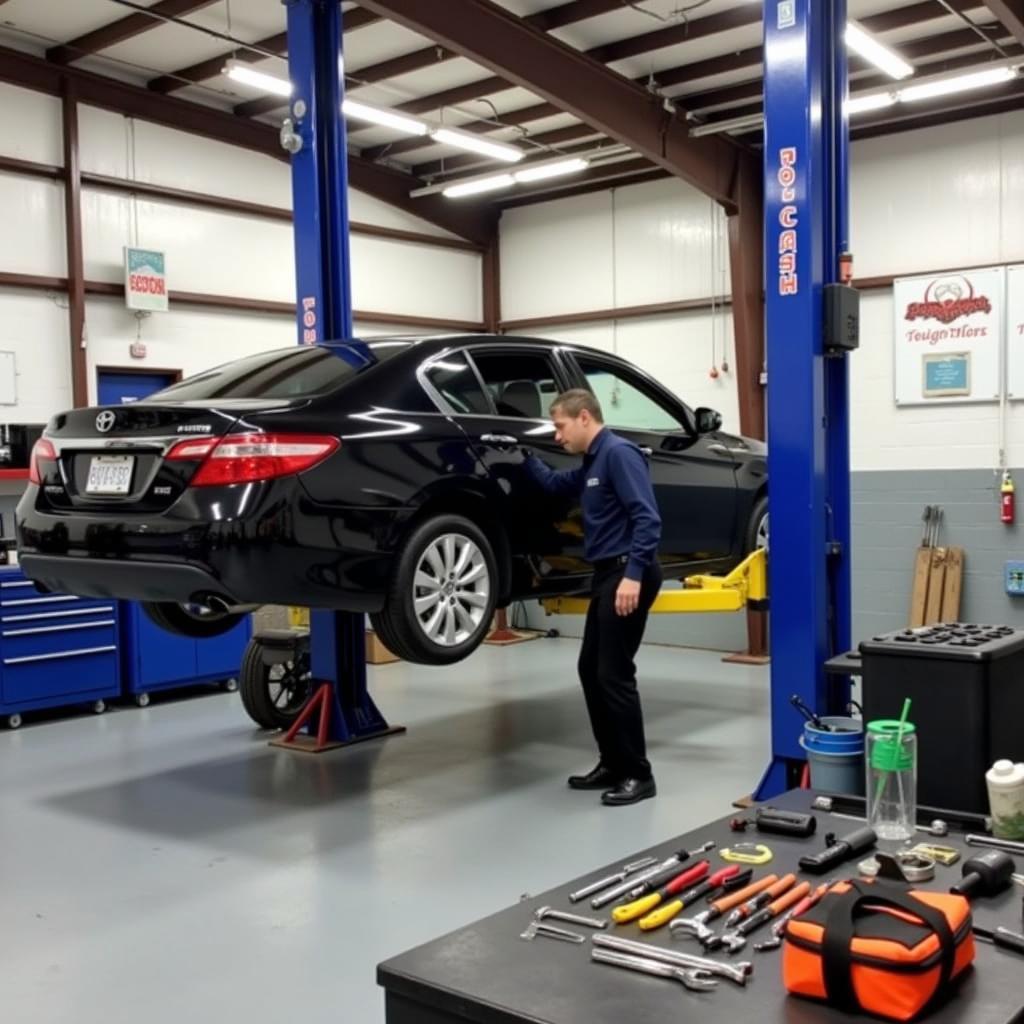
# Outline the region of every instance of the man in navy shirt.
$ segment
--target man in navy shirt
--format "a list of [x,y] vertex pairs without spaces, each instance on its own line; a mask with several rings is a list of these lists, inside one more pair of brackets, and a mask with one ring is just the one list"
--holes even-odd
[[605,428],[600,403],[590,391],[575,388],[560,395],[550,407],[557,441],[567,452],[584,455],[582,467],[557,473],[530,453],[525,464],[533,479],[548,492],[580,497],[584,521],[584,553],[595,569],[578,668],[599,757],[598,765],[586,774],[568,778],[571,789],[603,789],[602,803],[613,806],[629,804],[655,796],[656,787],[646,750],[643,718],[634,659],[641,643],[650,607],[660,588],[662,578],[657,556],[661,523],[646,461],[639,448]]

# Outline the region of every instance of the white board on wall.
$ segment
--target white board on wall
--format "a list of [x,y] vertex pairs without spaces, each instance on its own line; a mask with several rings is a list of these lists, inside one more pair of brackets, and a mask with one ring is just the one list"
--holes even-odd
[[1024,400],[1024,265],[1017,265],[1006,268],[1006,308],[1007,388],[1009,398],[1013,400]]
[[1000,267],[974,271],[896,279],[894,283],[894,367],[895,403],[900,406],[998,401],[1000,395],[1001,363],[1003,344],[1005,270]]

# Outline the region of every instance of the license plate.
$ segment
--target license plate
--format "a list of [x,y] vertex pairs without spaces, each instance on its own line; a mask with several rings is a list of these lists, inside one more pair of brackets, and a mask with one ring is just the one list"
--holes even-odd
[[130,492],[134,461],[133,456],[94,456],[91,461],[86,486],[86,494],[109,495],[125,495]]

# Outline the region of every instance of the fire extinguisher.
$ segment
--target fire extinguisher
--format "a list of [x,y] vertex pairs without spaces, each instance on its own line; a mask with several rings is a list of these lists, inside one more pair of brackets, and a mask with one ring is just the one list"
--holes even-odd
[[1004,470],[1000,489],[1001,497],[1001,521],[1005,524],[1015,524],[1015,487],[1009,470]]

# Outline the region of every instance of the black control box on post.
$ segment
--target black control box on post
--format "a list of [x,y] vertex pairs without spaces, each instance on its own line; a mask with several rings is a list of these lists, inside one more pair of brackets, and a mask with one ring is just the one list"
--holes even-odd
[[989,808],[984,773],[1000,758],[1024,762],[1024,632],[1010,627],[952,623],[897,631],[877,636],[860,644],[863,666],[864,720],[899,719],[905,697],[913,700],[910,718],[918,732],[918,803],[986,814]]

